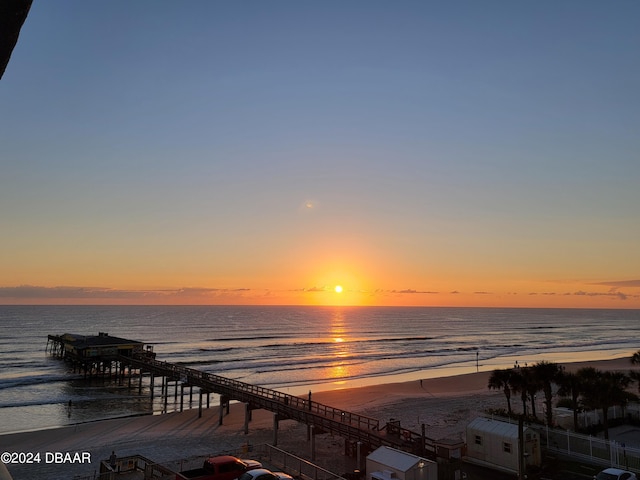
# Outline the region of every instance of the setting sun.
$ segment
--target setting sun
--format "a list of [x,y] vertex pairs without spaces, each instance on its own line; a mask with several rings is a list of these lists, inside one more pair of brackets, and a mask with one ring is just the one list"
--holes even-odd
[[336,285],[334,289],[336,293],[342,293],[343,291],[343,287],[340,285]]

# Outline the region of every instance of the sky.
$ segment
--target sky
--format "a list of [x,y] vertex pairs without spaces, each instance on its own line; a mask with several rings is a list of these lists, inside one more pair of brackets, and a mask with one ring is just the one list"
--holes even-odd
[[640,308],[640,30],[638,1],[397,1],[132,1],[35,0],[0,85],[0,304],[254,304]]

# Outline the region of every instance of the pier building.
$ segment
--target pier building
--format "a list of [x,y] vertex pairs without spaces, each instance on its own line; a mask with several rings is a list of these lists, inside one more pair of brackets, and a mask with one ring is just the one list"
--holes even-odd
[[105,332],[101,332],[96,336],[90,336],[66,333],[60,336],[52,335],[48,335],[48,342],[55,353],[59,356],[63,357],[67,356],[80,358],[103,357],[116,357],[120,355],[128,357],[132,357],[135,354],[143,352],[144,342],[135,341],[112,336]]

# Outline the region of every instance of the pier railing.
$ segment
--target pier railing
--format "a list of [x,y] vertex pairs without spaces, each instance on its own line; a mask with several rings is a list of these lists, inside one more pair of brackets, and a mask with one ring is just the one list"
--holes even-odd
[[212,392],[236,401],[247,403],[254,408],[262,408],[278,414],[282,418],[292,419],[312,426],[321,431],[339,435],[347,439],[364,442],[372,446],[386,445],[411,451],[415,453],[435,458],[436,454],[435,441],[422,434],[403,428],[392,422],[381,427],[379,420],[278,391],[172,363],[158,360],[142,354],[131,357],[123,357],[119,360],[133,367],[150,371],[186,385],[198,386],[204,391]]
[[181,382],[186,385],[196,385],[218,394],[225,395],[234,400],[248,402],[262,407],[268,406],[270,410],[275,411],[286,417],[291,417],[293,409],[299,411],[301,415],[307,413],[320,416],[324,419],[331,419],[361,429],[379,431],[379,420],[369,417],[326,405],[300,397],[263,387],[247,383],[175,364],[141,356],[133,358],[123,357],[122,361],[131,363],[135,367],[144,367],[149,368]]
[[254,452],[260,453],[260,458],[266,459],[270,464],[278,467],[296,478],[312,480],[345,480],[345,478],[337,474],[323,468],[298,456],[292,454],[269,444],[262,444],[254,447]]

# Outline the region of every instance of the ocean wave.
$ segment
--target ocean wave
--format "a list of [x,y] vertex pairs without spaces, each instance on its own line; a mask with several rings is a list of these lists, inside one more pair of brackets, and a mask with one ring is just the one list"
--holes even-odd
[[61,396],[28,400],[29,401],[19,400],[0,402],[0,409],[6,409],[20,407],[27,407],[53,405],[67,406],[70,400],[72,404],[72,408],[81,409],[87,405],[96,402],[119,401],[125,402],[126,400],[139,399],[147,400],[149,395],[126,395],[116,394],[110,395],[106,394],[102,394],[97,397],[93,396],[84,396],[75,394],[70,396]]
[[247,336],[227,337],[207,339],[206,341],[211,342],[233,342],[252,341],[256,340],[257,341],[277,339],[286,338],[293,338],[293,336],[275,335],[269,336],[258,335],[254,336]]
[[68,382],[73,379],[82,378],[82,375],[45,375],[27,376],[14,378],[2,379],[0,381],[0,390],[12,389],[14,388],[27,386],[63,383]]
[[326,340],[318,341],[303,341],[291,342],[284,344],[280,343],[268,344],[263,345],[262,347],[267,348],[298,347],[302,346],[311,348],[315,347],[340,344],[341,345],[350,345],[369,344],[373,345],[380,344],[389,344],[426,341],[437,339],[439,337],[428,336],[430,337],[418,336],[405,336],[403,337],[367,338],[351,340],[340,337],[341,341],[337,342],[334,337]]
[[187,360],[171,362],[180,365],[187,366],[208,365],[220,363],[221,363],[225,362],[223,360],[206,359],[202,360],[195,361],[191,360]]

